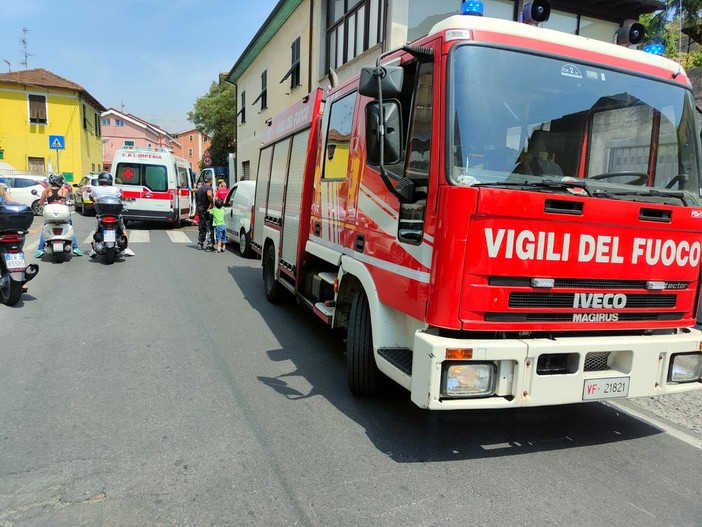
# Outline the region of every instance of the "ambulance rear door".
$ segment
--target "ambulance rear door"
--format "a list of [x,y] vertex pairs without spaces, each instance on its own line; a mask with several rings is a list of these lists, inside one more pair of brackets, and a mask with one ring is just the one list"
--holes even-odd
[[164,156],[151,154],[148,158],[140,156],[136,159],[127,159],[117,162],[114,170],[115,182],[117,186],[121,187],[123,196],[132,199],[127,205],[127,209],[123,216],[127,219],[145,221],[174,221],[173,207],[174,203],[173,196],[169,190],[169,183],[167,162]]

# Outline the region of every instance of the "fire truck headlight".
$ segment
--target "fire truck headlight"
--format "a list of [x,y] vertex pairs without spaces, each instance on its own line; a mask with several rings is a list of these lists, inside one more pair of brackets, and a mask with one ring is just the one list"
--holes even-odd
[[697,382],[702,380],[702,353],[697,352],[687,353],[676,354],[671,357],[668,379],[669,382],[683,383],[690,382]]
[[492,395],[495,391],[496,377],[496,373],[497,369],[495,363],[489,362],[445,362],[443,366],[441,391],[443,396],[448,397],[483,397]]

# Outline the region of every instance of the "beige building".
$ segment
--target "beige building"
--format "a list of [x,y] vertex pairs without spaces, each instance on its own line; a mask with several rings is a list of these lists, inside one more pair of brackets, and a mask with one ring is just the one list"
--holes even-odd
[[[278,114],[314,89],[329,85],[329,70],[333,68],[341,82],[358,72],[361,67],[374,65],[380,53],[396,48],[427,34],[437,21],[460,12],[462,0],[281,0],[229,72],[226,79],[237,86],[237,169],[240,179],[255,179],[261,130],[266,120]],[[637,19],[642,14],[664,8],[663,0],[552,0],[550,20],[540,25],[548,28],[611,42],[617,29]],[[518,21],[525,0],[483,0],[485,16]]]

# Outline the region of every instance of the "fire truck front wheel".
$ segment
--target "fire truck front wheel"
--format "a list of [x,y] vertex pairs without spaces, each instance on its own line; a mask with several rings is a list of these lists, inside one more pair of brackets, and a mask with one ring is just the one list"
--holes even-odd
[[370,310],[366,295],[362,290],[355,293],[351,308],[347,339],[347,378],[350,391],[356,395],[377,395],[381,375],[374,359]]
[[267,300],[272,303],[276,303],[280,302],[282,295],[281,287],[278,283],[275,277],[276,262],[275,249],[273,244],[271,243],[266,248],[263,259],[263,272],[264,290]]

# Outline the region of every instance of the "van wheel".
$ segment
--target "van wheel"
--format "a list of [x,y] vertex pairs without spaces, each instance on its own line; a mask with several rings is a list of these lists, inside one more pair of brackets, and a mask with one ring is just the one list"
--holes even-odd
[[243,228],[240,233],[239,240],[239,249],[241,256],[248,258],[251,256],[252,250],[250,240],[245,230]]
[[266,249],[263,260],[263,276],[265,296],[270,303],[277,303],[281,301],[282,297],[281,287],[276,280],[275,275],[276,262],[274,245],[270,244]]
[[347,339],[347,378],[350,391],[356,395],[374,395],[378,393],[380,373],[376,364],[373,349],[371,320],[369,307],[366,295],[362,290],[356,293],[353,299],[351,308]]

